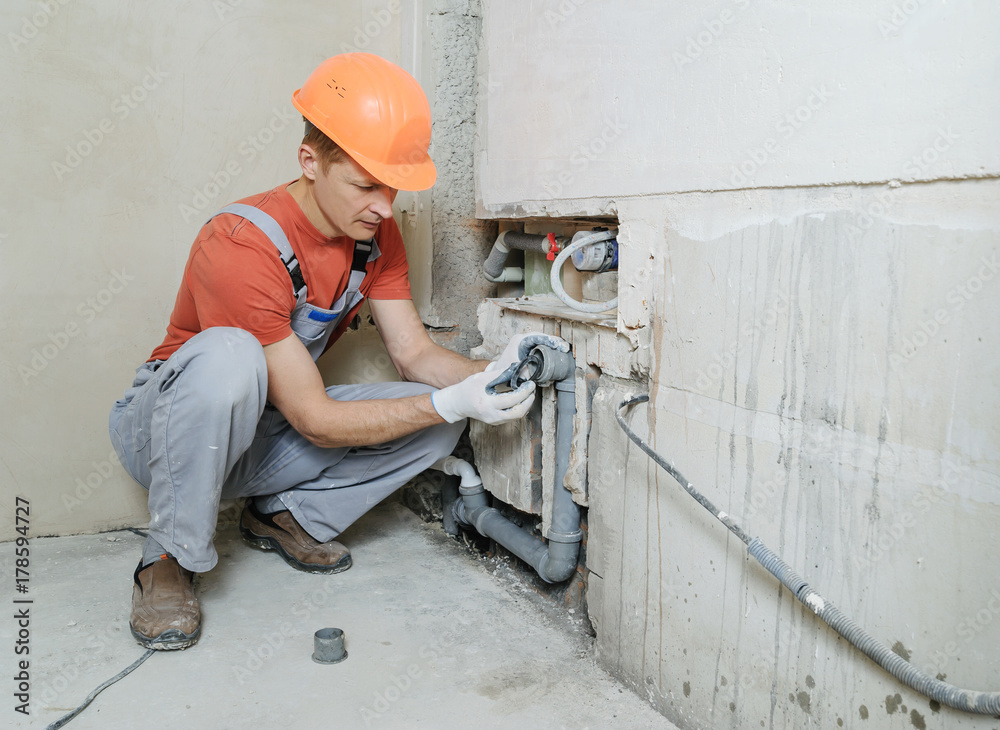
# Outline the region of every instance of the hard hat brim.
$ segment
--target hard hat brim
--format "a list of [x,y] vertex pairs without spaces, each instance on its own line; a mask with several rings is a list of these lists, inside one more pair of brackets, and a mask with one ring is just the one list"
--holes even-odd
[[436,167],[430,157],[426,153],[423,159],[413,163],[407,163],[400,165],[391,165],[371,160],[356,152],[349,150],[344,150],[350,157],[377,180],[391,188],[404,191],[421,191],[431,188],[435,183],[437,174]]

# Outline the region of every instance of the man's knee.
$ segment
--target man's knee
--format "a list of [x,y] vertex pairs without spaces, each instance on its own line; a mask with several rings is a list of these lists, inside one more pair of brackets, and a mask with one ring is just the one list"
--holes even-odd
[[462,419],[454,423],[444,423],[433,426],[427,429],[427,441],[428,451],[433,454],[436,460],[442,459],[452,454],[467,424],[467,419]]
[[214,327],[205,330],[193,337],[176,353],[182,361],[181,367],[189,375],[195,375],[200,387],[214,399],[237,401],[253,398],[263,399],[266,395],[267,381],[267,368],[262,346],[254,336],[242,329],[227,327]]

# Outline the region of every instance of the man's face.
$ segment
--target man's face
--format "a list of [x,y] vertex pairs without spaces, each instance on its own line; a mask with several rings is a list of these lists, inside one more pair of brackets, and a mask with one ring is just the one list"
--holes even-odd
[[380,183],[350,158],[345,156],[343,160],[332,164],[324,171],[319,163],[315,166],[314,191],[316,203],[321,214],[332,230],[321,231],[332,237],[344,235],[356,240],[366,240],[372,237],[381,221],[392,216],[392,204],[398,191]]

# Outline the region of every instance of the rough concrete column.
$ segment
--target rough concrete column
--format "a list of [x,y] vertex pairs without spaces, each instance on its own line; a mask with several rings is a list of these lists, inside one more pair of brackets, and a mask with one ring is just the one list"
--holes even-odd
[[481,28],[481,11],[479,0],[433,0],[426,22],[430,35],[435,80],[433,92],[433,152],[438,171],[438,180],[432,192],[433,258],[433,290],[430,311],[424,323],[441,330],[434,335],[439,343],[464,354],[482,341],[476,325],[476,309],[480,299],[494,294],[494,286],[481,275],[481,266],[495,238],[496,223],[476,219],[473,167],[478,71],[477,58]]

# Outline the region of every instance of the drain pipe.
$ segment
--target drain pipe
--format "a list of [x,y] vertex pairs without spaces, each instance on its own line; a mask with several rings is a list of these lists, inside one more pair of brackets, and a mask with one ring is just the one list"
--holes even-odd
[[524,274],[523,269],[516,267],[505,267],[505,263],[509,253],[512,249],[516,249],[554,255],[560,245],[568,239],[558,238],[551,234],[526,234],[515,231],[503,231],[498,237],[489,255],[484,263],[483,270],[485,277],[492,282],[519,282],[524,280]]
[[[547,533],[548,543],[533,536],[526,530],[514,524],[489,505],[481,479],[472,465],[455,457],[448,457],[430,467],[462,478],[459,488],[460,498],[454,505],[454,514],[458,522],[473,527],[481,534],[494,540],[535,568],[539,576],[548,583],[557,583],[568,579],[576,569],[582,537],[580,526],[580,509],[564,484],[572,441],[575,406],[575,362],[571,354],[558,352],[542,345],[534,349],[523,364],[534,370],[529,377],[540,385],[553,381],[556,390],[555,481],[553,492],[552,524]],[[522,369],[519,365],[512,380],[512,386]]]

